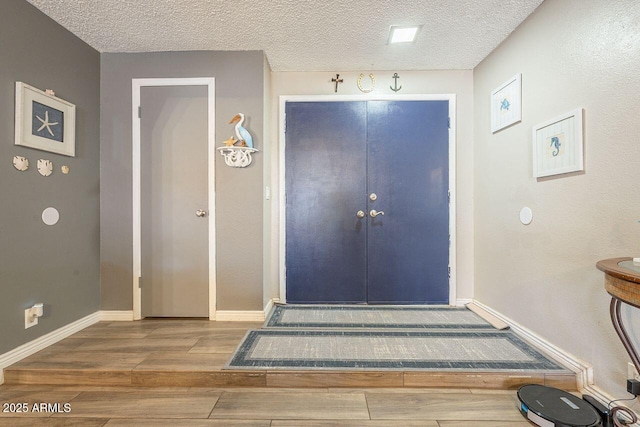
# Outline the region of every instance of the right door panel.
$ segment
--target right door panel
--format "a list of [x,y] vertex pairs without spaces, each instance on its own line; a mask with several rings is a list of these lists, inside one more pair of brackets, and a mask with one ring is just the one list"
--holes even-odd
[[378,198],[374,201],[368,200],[368,211],[374,209],[385,213],[374,218],[370,217],[367,236],[367,262],[368,302],[374,304],[388,303],[393,304],[447,304],[449,297],[448,272],[449,254],[448,157],[448,101],[369,101],[367,105],[368,193],[375,193]]

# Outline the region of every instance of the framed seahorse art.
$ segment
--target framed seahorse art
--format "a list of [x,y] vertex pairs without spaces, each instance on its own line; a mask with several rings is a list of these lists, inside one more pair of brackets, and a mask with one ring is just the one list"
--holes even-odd
[[584,171],[583,146],[583,109],[579,108],[533,127],[532,135],[533,145],[533,176],[537,178],[580,171]]

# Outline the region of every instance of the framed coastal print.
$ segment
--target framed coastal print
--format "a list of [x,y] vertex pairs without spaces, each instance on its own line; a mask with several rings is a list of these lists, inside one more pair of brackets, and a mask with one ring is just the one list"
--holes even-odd
[[533,174],[536,178],[584,170],[583,157],[583,109],[579,108],[533,127],[532,137],[533,141]]
[[18,145],[41,150],[73,157],[75,156],[75,105],[21,82],[16,82],[15,139],[15,145]]
[[522,120],[521,95],[521,74],[517,74],[497,88],[491,93],[491,131],[494,133],[504,128]]

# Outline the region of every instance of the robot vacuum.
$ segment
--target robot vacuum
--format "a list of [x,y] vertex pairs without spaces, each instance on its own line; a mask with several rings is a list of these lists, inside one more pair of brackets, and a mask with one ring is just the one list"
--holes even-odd
[[517,395],[520,402],[520,411],[522,415],[534,424],[543,427],[599,427],[603,425],[600,415],[593,406],[584,400],[562,390],[542,385],[525,385],[518,390]]

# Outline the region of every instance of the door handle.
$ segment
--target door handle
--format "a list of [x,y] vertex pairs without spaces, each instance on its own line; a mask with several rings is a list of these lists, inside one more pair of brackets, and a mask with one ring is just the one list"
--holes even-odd
[[200,209],[198,209],[195,213],[196,216],[199,217],[206,217],[207,215],[207,211]]
[[377,211],[374,209],[369,212],[369,215],[373,218],[377,217],[379,215],[384,215],[384,212],[382,211]]
[[356,214],[357,217],[361,219],[365,217],[366,215],[365,211],[359,210]]

